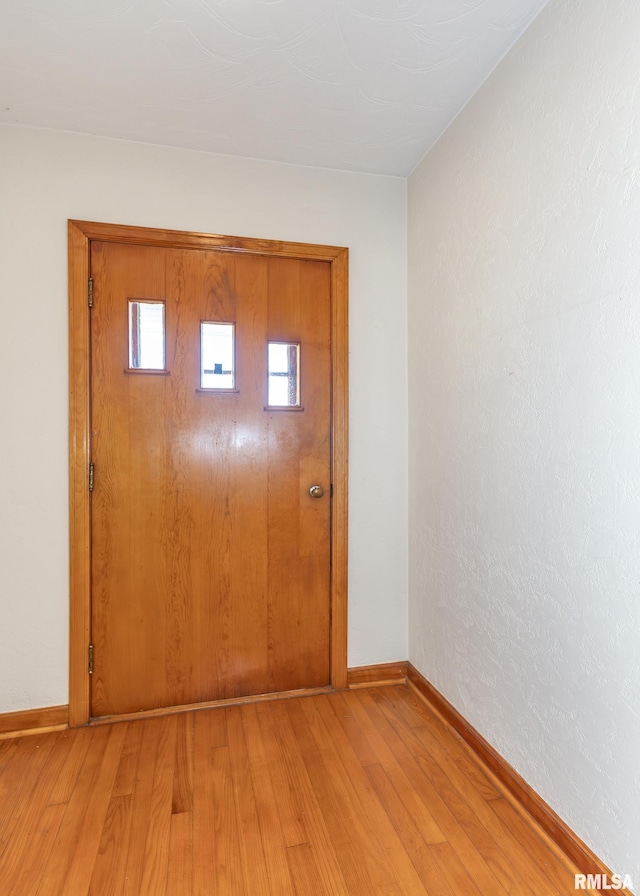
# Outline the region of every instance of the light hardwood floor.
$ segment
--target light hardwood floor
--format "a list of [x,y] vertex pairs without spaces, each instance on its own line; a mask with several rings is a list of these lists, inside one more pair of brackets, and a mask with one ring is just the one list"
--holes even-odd
[[6,740],[0,743],[0,893],[9,896],[192,896],[262,896],[312,896],[424,894],[439,896],[562,896],[575,892],[573,871],[511,806],[460,741],[406,684],[193,712]]

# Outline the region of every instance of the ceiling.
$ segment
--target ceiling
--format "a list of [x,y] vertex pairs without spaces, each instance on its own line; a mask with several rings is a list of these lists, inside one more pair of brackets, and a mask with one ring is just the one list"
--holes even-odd
[[35,126],[299,164],[404,176],[408,175],[543,6],[547,0],[18,0],[0,0],[0,123]]

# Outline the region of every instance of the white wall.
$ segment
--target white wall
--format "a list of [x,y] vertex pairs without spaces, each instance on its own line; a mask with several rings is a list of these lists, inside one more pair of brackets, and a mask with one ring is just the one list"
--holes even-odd
[[406,552],[406,182],[401,179],[286,166],[47,131],[0,127],[0,316],[0,423],[1,429],[0,504],[0,712],[64,703],[68,700],[68,406],[66,222],[69,218],[348,246],[350,250],[350,374],[351,428],[349,665],[396,661],[407,656]]
[[640,7],[635,0],[552,0],[409,180],[409,403],[410,659],[616,872],[632,874],[640,893],[640,278]]

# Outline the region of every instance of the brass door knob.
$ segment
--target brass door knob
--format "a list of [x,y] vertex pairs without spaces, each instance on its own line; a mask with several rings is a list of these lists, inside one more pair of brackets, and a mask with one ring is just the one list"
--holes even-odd
[[314,498],[321,498],[324,494],[324,489],[319,485],[314,485],[310,487],[309,492],[310,496]]

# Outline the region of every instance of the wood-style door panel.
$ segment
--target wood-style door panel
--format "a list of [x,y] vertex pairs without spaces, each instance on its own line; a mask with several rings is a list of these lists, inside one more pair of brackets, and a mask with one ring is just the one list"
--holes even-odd
[[[91,637],[93,648],[91,715],[100,716],[329,684],[330,677],[331,503],[331,265],[326,261],[224,251],[95,241],[90,245],[93,300],[91,327],[91,459],[94,469],[91,515]],[[165,302],[166,371],[128,371],[128,304],[131,299]],[[200,325],[202,321],[235,322],[236,389],[225,393],[200,390]],[[269,341],[300,343],[301,410],[267,409],[267,346]],[[308,489],[317,483],[326,490],[322,499],[312,499]]]

